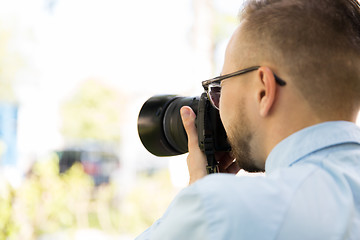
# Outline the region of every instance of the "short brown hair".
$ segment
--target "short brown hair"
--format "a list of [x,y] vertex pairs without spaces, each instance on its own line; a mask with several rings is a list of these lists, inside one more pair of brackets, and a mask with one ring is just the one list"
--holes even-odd
[[340,111],[353,112],[359,108],[360,100],[360,10],[358,0],[254,0],[245,2],[244,8],[240,13],[240,19],[244,26],[245,35],[253,42],[255,48],[261,46],[265,51],[258,54],[258,60],[269,61],[291,77],[294,84],[300,91],[303,96],[315,110],[321,114],[328,114],[332,111]]

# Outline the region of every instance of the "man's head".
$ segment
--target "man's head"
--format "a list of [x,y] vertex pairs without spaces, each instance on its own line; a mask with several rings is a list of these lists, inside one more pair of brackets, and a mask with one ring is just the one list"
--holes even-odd
[[[260,170],[264,169],[265,160],[271,148],[288,135],[304,127],[320,122],[332,120],[354,120],[358,110],[360,101],[360,11],[358,2],[354,0],[259,0],[246,2],[240,16],[241,23],[229,43],[226,53],[223,75],[244,68],[255,66],[262,66],[258,70],[247,74],[223,81],[220,105],[220,113],[239,165],[248,170]],[[274,80],[274,72],[288,83],[285,87],[279,87]],[[241,159],[248,159],[246,164]]]

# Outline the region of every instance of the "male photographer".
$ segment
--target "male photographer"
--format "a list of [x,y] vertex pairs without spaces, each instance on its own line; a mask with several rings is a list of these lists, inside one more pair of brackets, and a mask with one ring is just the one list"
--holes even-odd
[[245,3],[240,15],[240,23],[227,48],[221,77],[202,82],[213,105],[218,109],[232,149],[232,154],[221,153],[217,155],[221,172],[236,173],[241,169],[252,172],[265,171],[267,175],[252,177],[243,176],[239,177],[232,174],[206,174],[206,157],[198,146],[198,138],[194,122],[195,114],[189,107],[182,107],[181,114],[188,137],[189,154],[187,159],[190,176],[190,185],[178,194],[162,218],[142,234],[138,239],[301,239],[360,239],[360,130],[355,124],[360,102],[360,10],[358,0],[253,0]]

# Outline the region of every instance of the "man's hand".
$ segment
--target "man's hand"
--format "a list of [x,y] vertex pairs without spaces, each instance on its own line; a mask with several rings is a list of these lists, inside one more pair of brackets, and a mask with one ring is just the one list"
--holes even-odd
[[207,175],[206,169],[207,163],[206,157],[204,153],[200,149],[198,143],[198,139],[197,130],[195,126],[195,121],[196,115],[190,107],[185,106],[181,108],[181,115],[184,127],[186,131],[188,138],[188,147],[189,153],[187,159],[187,163],[189,172],[190,180],[189,184],[193,183],[199,179]]
[[[198,143],[198,138],[197,131],[195,125],[195,121],[196,115],[190,107],[185,106],[181,108],[181,115],[184,127],[186,131],[188,138],[188,147],[189,153],[187,158],[187,162],[190,178],[190,184],[207,175],[206,169],[207,163],[206,157],[204,153],[200,149]],[[219,163],[219,168],[220,172],[236,174],[240,169],[237,163],[235,162],[233,157],[227,152],[220,152],[215,154],[216,159]]]

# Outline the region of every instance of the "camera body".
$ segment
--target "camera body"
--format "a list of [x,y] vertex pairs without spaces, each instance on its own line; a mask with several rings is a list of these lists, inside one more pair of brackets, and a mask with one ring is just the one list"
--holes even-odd
[[207,156],[219,152],[227,152],[231,149],[228,143],[226,134],[219,115],[219,111],[213,107],[208,98],[205,92],[199,97],[182,97],[174,95],[163,95],[153,96],[145,102],[140,111],[138,119],[138,131],[140,139],[147,150],[151,153],[157,156],[173,156],[182,154],[188,152],[188,142],[187,135],[183,126],[180,113],[181,106],[190,106],[196,114],[196,124],[198,136],[199,147]]

